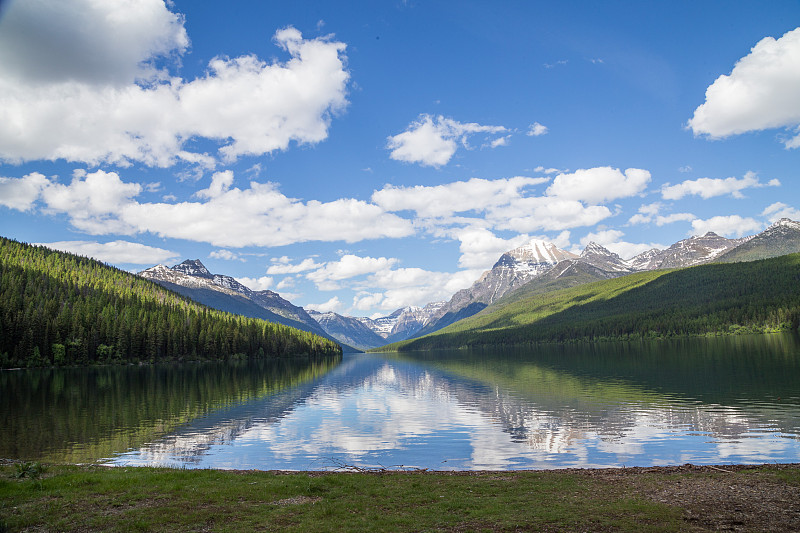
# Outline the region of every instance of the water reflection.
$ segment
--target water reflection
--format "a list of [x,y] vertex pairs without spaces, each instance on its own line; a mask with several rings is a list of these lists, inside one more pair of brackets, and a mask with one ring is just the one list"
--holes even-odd
[[782,335],[635,344],[569,347],[529,350],[436,352],[394,357],[375,355],[351,355],[330,372],[304,384],[263,399],[242,402],[187,423],[164,438],[113,459],[113,464],[159,464],[225,468],[297,469],[332,469],[350,466],[365,468],[502,469],[705,463],[797,462],[800,458],[800,361],[797,337]]
[[0,372],[0,390],[3,400],[0,410],[0,457],[75,462],[91,461],[151,442],[192,420],[248,401],[266,398],[316,379],[340,362],[341,357],[322,359],[296,358],[230,363],[207,363],[146,366],[115,366],[83,368],[37,369]]

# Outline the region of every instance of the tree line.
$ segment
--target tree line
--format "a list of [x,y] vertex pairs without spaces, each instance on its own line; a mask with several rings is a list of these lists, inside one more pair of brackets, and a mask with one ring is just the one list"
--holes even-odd
[[176,360],[211,360],[235,358],[341,354],[341,348],[334,342],[314,334],[267,321],[239,316],[211,309],[172,292],[152,282],[92,259],[23,243],[0,237],[0,367],[81,365],[146,361],[153,362]]
[[537,295],[497,308],[488,308],[481,314],[462,321],[429,336],[402,343],[395,349],[408,350],[527,344],[532,343],[642,339],[797,330],[800,325],[800,253],[775,258],[741,263],[703,265],[679,270],[642,273]]

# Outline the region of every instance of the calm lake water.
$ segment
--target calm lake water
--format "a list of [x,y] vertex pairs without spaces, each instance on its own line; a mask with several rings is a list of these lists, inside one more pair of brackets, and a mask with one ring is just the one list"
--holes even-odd
[[398,355],[357,354],[334,359],[305,359],[241,363],[0,371],[0,457],[75,462],[98,461],[115,465],[165,465],[194,468],[326,470],[350,468],[509,469],[785,462],[800,462],[800,340],[793,334],[520,349],[415,353]]

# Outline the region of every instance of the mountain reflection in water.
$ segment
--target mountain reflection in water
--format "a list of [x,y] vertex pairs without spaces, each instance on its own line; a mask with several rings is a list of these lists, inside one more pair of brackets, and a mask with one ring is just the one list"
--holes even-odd
[[500,350],[439,352],[397,355],[350,355],[328,373],[270,395],[227,406],[192,420],[162,438],[107,460],[117,465],[151,464],[209,468],[316,470],[348,468],[509,469],[651,465],[692,463],[699,464],[797,462],[800,458],[800,344],[795,334],[708,339]]

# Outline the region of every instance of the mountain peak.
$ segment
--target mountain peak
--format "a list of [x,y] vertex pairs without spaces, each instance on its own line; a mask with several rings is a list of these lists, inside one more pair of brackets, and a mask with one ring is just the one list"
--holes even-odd
[[212,278],[213,277],[209,270],[208,270],[198,258],[194,260],[186,260],[179,264],[172,267],[172,270],[196,277]]
[[800,230],[800,223],[792,220],[788,218],[781,218],[770,226],[770,228],[786,227],[787,228]]
[[582,252],[581,251],[580,257],[585,257],[591,254],[597,254],[607,256],[615,256],[618,254],[615,254],[606,248],[591,240],[586,246]]
[[506,263],[513,262],[517,263],[522,262],[532,265],[537,264],[548,264],[553,265],[564,259],[569,259],[579,257],[574,254],[560,249],[554,244],[550,242],[538,239],[532,239],[532,240],[502,255],[496,266]]

